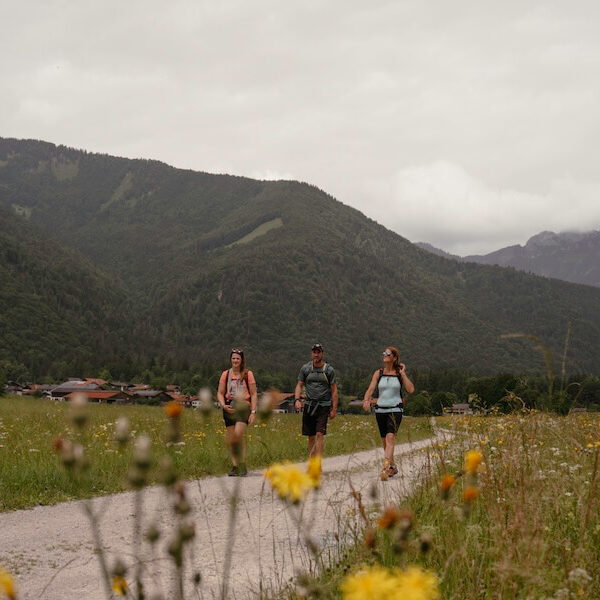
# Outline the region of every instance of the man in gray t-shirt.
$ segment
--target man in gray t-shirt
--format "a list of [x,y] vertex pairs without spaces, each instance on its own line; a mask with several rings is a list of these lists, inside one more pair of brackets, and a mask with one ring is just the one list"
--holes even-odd
[[[317,455],[322,456],[325,442],[328,418],[334,419],[337,413],[338,399],[338,393],[335,372],[332,366],[323,361],[323,348],[321,344],[314,344],[311,353],[311,361],[301,367],[298,377],[298,381],[295,390],[295,407],[297,411],[303,408],[302,435],[308,436],[308,448],[309,456]],[[300,401],[303,387],[305,388],[305,402]]]

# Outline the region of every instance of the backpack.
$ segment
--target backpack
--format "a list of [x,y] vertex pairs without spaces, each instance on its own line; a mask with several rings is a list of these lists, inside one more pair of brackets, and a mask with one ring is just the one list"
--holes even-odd
[[[232,370],[231,368],[227,370],[226,393],[227,395],[229,392],[230,386],[232,379]],[[248,376],[248,371],[249,370],[245,369],[242,381],[246,386],[248,393],[250,393],[249,383]],[[229,401],[233,401],[233,398],[230,398]]]
[[321,367],[322,371],[316,371],[312,362],[311,363],[311,369],[310,373],[318,372],[316,373],[318,373],[322,372],[328,384],[331,385],[329,378],[326,372],[326,368],[328,365],[327,363],[323,363],[323,366]]

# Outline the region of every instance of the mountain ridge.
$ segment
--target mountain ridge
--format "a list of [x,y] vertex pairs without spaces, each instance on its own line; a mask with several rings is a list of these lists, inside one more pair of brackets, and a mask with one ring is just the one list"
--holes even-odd
[[[587,350],[600,344],[600,290],[541,278],[498,267],[455,262],[436,257],[310,184],[291,181],[264,181],[176,169],[157,161],[121,159],[28,141],[0,139],[0,203],[10,210],[19,207],[21,221],[33,223],[59,244],[70,247],[108,274],[133,307],[122,328],[130,342],[127,353],[150,360],[220,361],[232,345],[244,345],[256,365],[289,370],[306,360],[307,349],[317,340],[325,345],[330,360],[347,371],[376,367],[382,346],[399,343],[407,363],[426,367],[459,367],[479,372],[544,368],[541,358],[527,342],[501,339],[502,334],[518,331],[541,337],[559,357],[568,325],[572,323],[571,370],[600,372],[600,360]],[[282,223],[257,236],[254,232],[272,222]]]
[[538,275],[575,283],[600,287],[600,230],[592,230],[585,232],[561,232],[543,231],[529,238],[524,245],[514,244],[483,255],[475,255],[459,256],[448,253],[426,242],[419,242],[415,244],[427,251],[454,260],[509,267]]

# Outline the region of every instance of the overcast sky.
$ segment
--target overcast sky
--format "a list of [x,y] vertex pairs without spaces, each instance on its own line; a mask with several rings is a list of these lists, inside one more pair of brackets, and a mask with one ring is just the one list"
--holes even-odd
[[249,0],[245,1],[27,1],[0,0],[2,31],[0,38],[0,136],[39,139],[118,156],[156,158],[178,167],[272,179],[297,179],[312,183],[411,240],[426,241],[456,254],[482,253],[525,240],[540,231],[600,229],[600,3],[593,1],[368,1]]

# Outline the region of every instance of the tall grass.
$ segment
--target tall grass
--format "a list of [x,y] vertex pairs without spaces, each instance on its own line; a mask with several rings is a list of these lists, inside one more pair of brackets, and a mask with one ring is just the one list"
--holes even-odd
[[[121,491],[126,488],[126,473],[131,460],[130,451],[122,451],[114,441],[115,420],[120,416],[126,416],[131,421],[131,438],[142,432],[149,434],[154,443],[156,463],[167,453],[174,458],[176,471],[185,479],[221,474],[229,469],[228,454],[224,444],[224,427],[222,418],[216,410],[205,420],[198,411],[185,410],[181,417],[181,440],[170,448],[163,408],[132,406],[90,405],[88,425],[80,432],[73,427],[67,404],[14,396],[0,399],[0,510],[4,511]],[[303,460],[306,455],[306,439],[300,435],[301,423],[300,415],[273,415],[269,420],[248,429],[248,468],[259,468],[281,460]],[[329,424],[325,455],[341,454],[374,447],[380,443],[373,417],[341,415]],[[90,465],[83,479],[76,481],[66,473],[52,451],[53,441],[60,436],[77,439],[85,446]],[[429,423],[424,419],[407,419],[401,430],[402,439],[420,439],[430,435]]]
[[[439,420],[457,431],[455,442],[430,449],[428,465],[420,484],[408,498],[396,498],[396,504],[414,516],[413,538],[428,539],[427,547],[415,542],[398,549],[367,532],[377,530],[378,509],[371,517],[364,540],[348,550],[345,560],[323,573],[307,586],[318,591],[320,598],[340,598],[340,585],[348,573],[361,566],[379,563],[389,567],[416,564],[438,575],[442,598],[481,599],[565,600],[579,598],[600,599],[600,416],[591,414],[563,417],[546,414],[522,412],[504,417],[471,417]],[[477,499],[468,503],[463,500],[463,490],[474,482],[462,471],[465,450],[477,448],[484,457],[477,478]],[[440,487],[444,474],[452,474],[458,477],[446,496]]]

